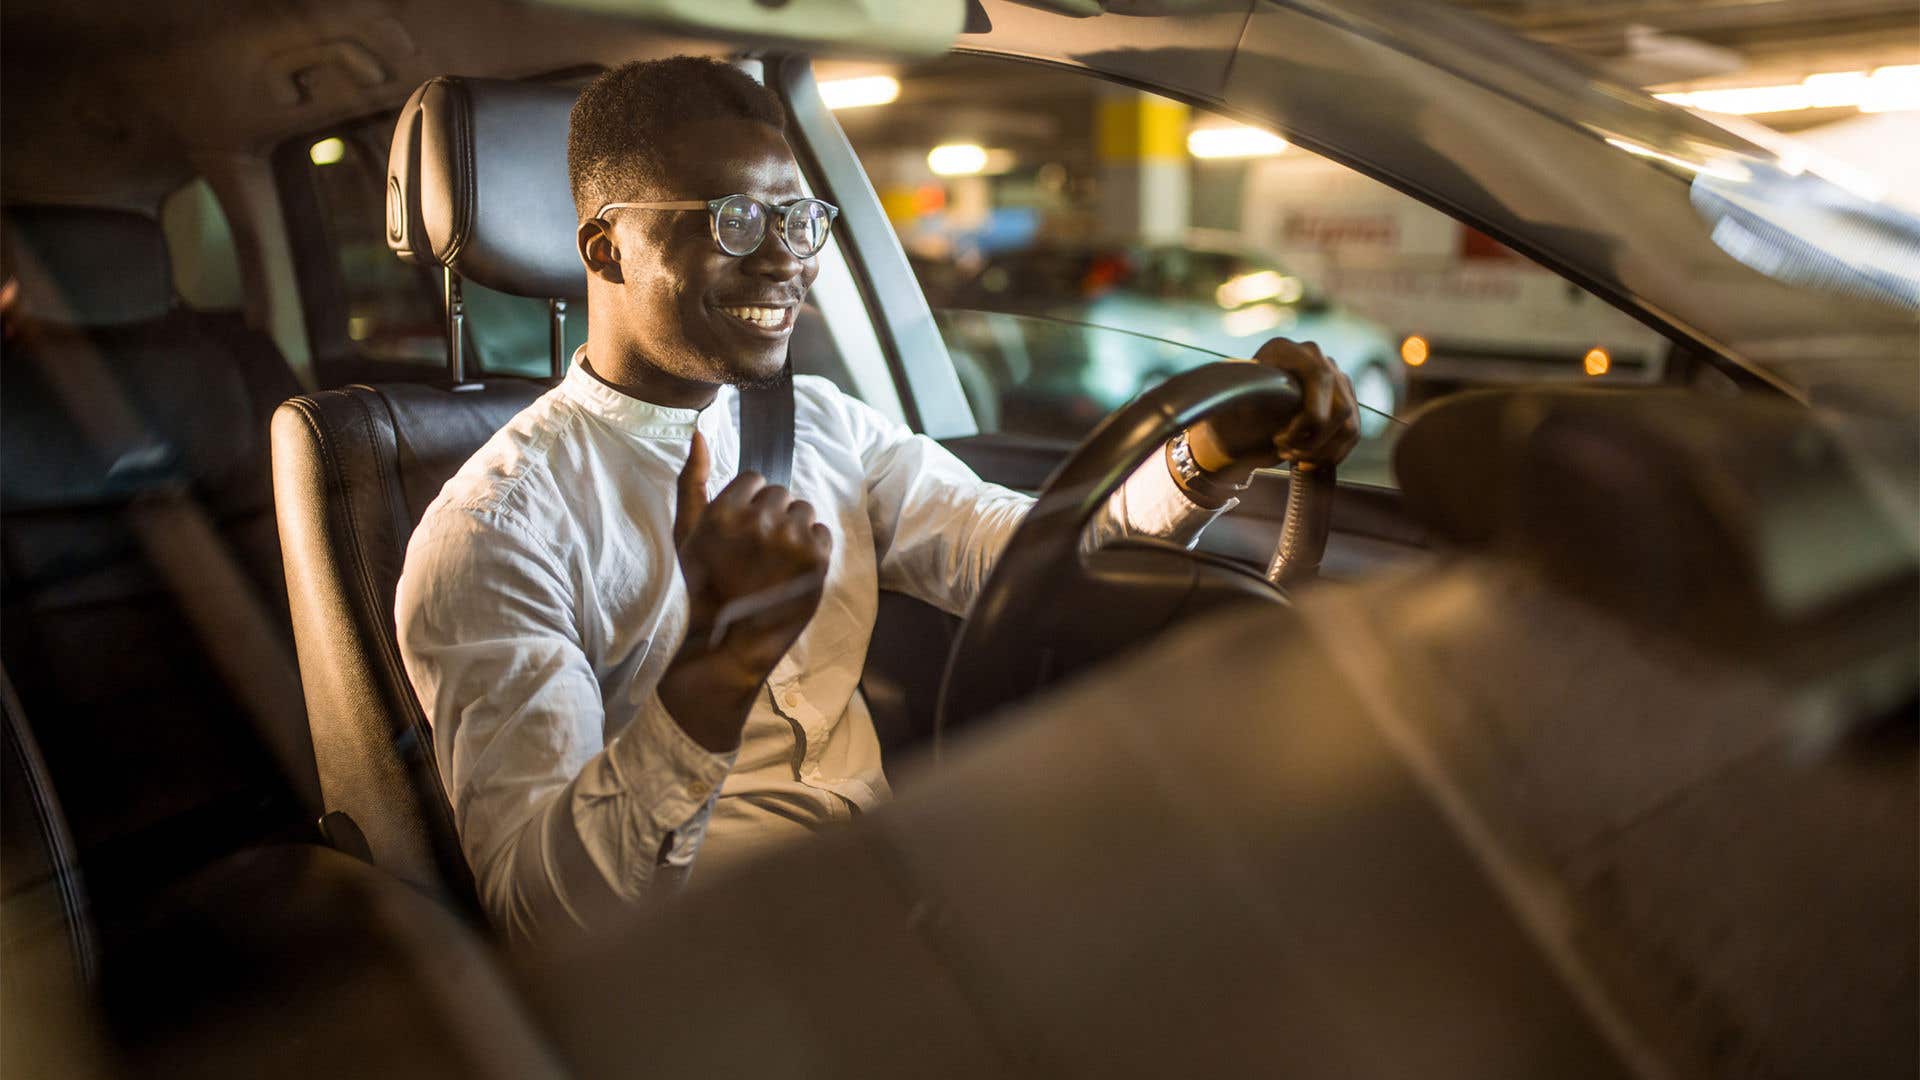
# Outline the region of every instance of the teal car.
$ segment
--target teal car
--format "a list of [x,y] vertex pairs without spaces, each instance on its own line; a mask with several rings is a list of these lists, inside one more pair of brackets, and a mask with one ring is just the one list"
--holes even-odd
[[[1011,421],[1035,434],[1085,429],[1072,421],[1081,414],[1104,415],[1170,376],[1221,356],[1244,358],[1275,335],[1316,343],[1352,379],[1368,434],[1377,434],[1404,401],[1405,378],[1391,330],[1332,303],[1277,260],[1255,253],[1186,244],[1161,243],[1101,246],[1037,246],[992,257],[952,297],[941,316],[981,370],[973,381],[981,399],[991,387]],[[1050,350],[1023,348],[1029,329],[1009,341],[1004,324],[991,325],[967,313],[985,311],[1014,314],[1062,325],[1095,328],[1103,332],[1078,335],[1054,329]]]

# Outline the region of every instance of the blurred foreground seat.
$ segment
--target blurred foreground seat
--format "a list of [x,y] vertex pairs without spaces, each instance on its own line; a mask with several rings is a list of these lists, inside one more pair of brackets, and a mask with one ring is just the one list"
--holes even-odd
[[1463,399],[1416,422],[1400,445],[1426,464],[1400,470],[1409,503],[1457,549],[1436,568],[1309,593],[1298,608],[1229,616],[1176,633],[1002,718],[891,806],[807,845],[704,881],[615,934],[547,961],[530,980],[557,1046],[581,1076],[622,1076],[641,1061],[664,1075],[1502,1078],[1647,1076],[1910,1078],[1917,1064],[1914,558],[1805,409],[1786,404],[1545,393]]
[[[9,207],[3,219],[6,267],[21,283],[6,348],[0,422],[0,549],[4,555],[4,658],[72,819],[79,855],[93,882],[103,921],[125,918],[166,881],[244,843],[299,824],[306,815],[259,736],[254,719],[306,740],[303,716],[249,717],[210,659],[208,643],[185,615],[178,591],[144,549],[131,519],[157,491],[187,491],[203,509],[256,602],[290,638],[268,472],[267,425],[273,407],[299,390],[275,346],[234,314],[188,311],[175,301],[162,227],[142,213],[78,207]],[[116,425],[147,433],[139,450],[109,461],[100,434]]]

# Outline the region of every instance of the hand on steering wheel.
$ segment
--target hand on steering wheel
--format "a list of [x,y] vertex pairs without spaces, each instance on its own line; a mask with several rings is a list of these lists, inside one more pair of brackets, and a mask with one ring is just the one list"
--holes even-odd
[[[1175,376],[1104,419],[1049,479],[973,603],[948,660],[936,722],[936,746],[943,731],[983,715],[1080,666],[1111,654],[1187,616],[1230,602],[1286,602],[1281,588],[1313,576],[1328,533],[1334,481],[1332,465],[1358,438],[1351,388],[1319,351],[1278,340],[1262,348],[1258,364],[1214,363]],[[1304,463],[1290,479],[1287,516],[1267,579],[1225,559],[1166,545],[1126,545],[1085,555],[1079,541],[1088,522],[1132,472],[1175,435],[1217,417],[1208,434],[1240,452],[1229,460],[1271,464],[1280,461],[1283,447]],[[1309,394],[1317,398],[1318,409],[1307,408]]]
[[1355,448],[1360,436],[1358,403],[1348,377],[1312,342],[1300,343],[1276,337],[1257,350],[1252,362],[1290,376],[1300,390],[1299,409],[1290,415],[1276,415],[1256,399],[1232,403],[1194,423],[1187,434],[1196,466],[1230,484],[1243,484],[1253,471],[1287,461],[1307,472],[1317,466],[1338,464]]

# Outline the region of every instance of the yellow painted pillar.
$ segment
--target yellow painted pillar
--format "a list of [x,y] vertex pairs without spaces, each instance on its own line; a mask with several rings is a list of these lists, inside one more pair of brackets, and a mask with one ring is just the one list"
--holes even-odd
[[1096,157],[1099,168],[1099,216],[1101,232],[1111,239],[1179,240],[1188,229],[1190,208],[1189,163],[1185,145],[1190,110],[1183,104],[1140,91],[1107,86],[1096,101]]

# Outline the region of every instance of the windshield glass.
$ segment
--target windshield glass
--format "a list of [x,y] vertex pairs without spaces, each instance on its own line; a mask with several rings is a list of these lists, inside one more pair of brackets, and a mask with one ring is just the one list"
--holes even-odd
[[[982,432],[1014,435],[1069,446],[1076,444],[1107,415],[1173,375],[1213,362],[1246,360],[1206,349],[1144,334],[1062,318],[945,307],[933,313]],[[1390,450],[1405,422],[1362,402],[1362,443],[1339,469],[1342,482],[1391,486]]]
[[[1770,164],[1787,173],[1812,170],[1738,134],[1448,6],[1368,0],[1257,5],[1249,19],[1168,27],[1164,42],[1151,42],[1142,20],[1115,21],[1107,39],[1065,34],[1062,18],[1024,13],[997,21],[984,47],[1165,87],[1375,178],[1471,226],[1678,340],[1697,344],[1720,367],[1809,401],[1882,414],[1914,415],[1915,313],[1891,300],[1774,275],[1793,260],[1771,259],[1768,271],[1725,251],[1693,202],[1693,181],[1734,161]],[[1888,257],[1911,262],[1917,253],[1889,248]]]
[[1733,162],[1725,169],[1702,171],[1691,183],[1692,202],[1717,247],[1741,263],[1776,280],[1875,301],[1920,313],[1920,218],[1867,192],[1854,191],[1809,172],[1791,172],[1774,164]]

